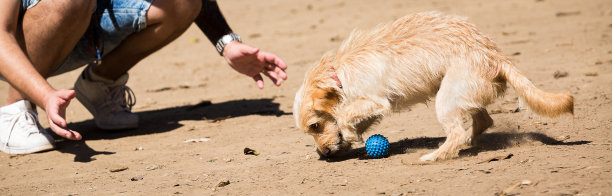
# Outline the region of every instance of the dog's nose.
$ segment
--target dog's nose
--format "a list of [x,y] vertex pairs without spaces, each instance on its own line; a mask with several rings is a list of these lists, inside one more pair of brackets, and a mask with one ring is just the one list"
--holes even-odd
[[331,150],[329,148],[325,147],[323,149],[317,148],[316,152],[322,157],[328,157],[330,154]]

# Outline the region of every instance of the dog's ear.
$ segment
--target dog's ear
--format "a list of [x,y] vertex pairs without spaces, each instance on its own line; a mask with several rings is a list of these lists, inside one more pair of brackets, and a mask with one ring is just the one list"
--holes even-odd
[[324,113],[332,114],[334,113],[333,108],[335,106],[340,102],[340,98],[338,92],[333,88],[328,88],[324,89],[316,88],[311,95],[312,97],[312,101],[313,105],[312,105],[311,109],[315,111],[326,112]]

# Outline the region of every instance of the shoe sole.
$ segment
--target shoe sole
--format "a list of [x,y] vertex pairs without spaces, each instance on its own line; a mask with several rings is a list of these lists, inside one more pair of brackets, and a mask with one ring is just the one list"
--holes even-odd
[[34,148],[24,148],[26,149],[10,148],[5,145],[7,144],[2,144],[2,149],[0,150],[8,154],[29,154],[39,152],[47,151],[55,149],[54,145],[50,144],[45,145]]

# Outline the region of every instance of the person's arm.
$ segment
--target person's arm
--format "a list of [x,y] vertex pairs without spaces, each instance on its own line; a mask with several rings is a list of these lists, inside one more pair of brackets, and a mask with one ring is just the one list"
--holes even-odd
[[44,95],[52,91],[53,90],[43,77],[36,71],[18,44],[16,37],[19,9],[19,1],[0,1],[0,72],[9,83],[22,92],[29,96],[30,100],[36,104],[42,106],[44,103]]
[[202,7],[199,15],[195,20],[195,22],[199,28],[203,31],[207,38],[208,38],[214,46],[217,42],[223,36],[227,34],[232,33],[232,30],[227,23],[218,6],[216,0],[202,0]]
[[[288,79],[285,70],[287,67],[283,60],[271,53],[265,52],[253,47],[237,41],[233,41],[222,48],[222,55],[233,69],[254,79],[259,89],[263,88],[263,79],[260,73],[262,73],[271,79],[277,86],[281,85],[282,81]],[[216,0],[202,0],[202,7],[199,15],[194,21],[215,47],[218,41],[225,35],[232,33],[231,29],[227,23],[220,10]]]
[[55,91],[37,71],[24,53],[17,40],[16,36],[19,13],[19,6],[20,1],[0,1],[0,74],[16,89],[27,96],[29,100],[45,109],[51,127],[54,132],[63,137],[70,139],[79,139],[82,137],[76,132],[66,129],[66,122],[64,118],[65,109],[68,105],[70,99],[74,98],[74,91],[66,90]]

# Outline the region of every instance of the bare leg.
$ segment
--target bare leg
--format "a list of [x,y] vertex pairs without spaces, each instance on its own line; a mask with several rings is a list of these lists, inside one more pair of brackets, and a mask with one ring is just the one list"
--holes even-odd
[[152,4],[147,14],[147,28],[140,32],[132,34],[126,39],[116,48],[104,57],[101,65],[94,67],[93,71],[98,75],[108,79],[115,80],[125,73],[141,60],[157,50],[168,44],[182,34],[191,24],[200,12],[201,4],[201,0],[155,0]]
[[[85,32],[89,24],[91,15],[95,7],[96,0],[83,1],[61,0],[46,0],[40,2],[32,8],[26,11],[18,35],[18,40],[37,71],[44,77],[48,76],[70,53],[76,44]],[[13,87],[9,87],[8,95],[6,104],[11,104],[27,97],[23,95]]]

